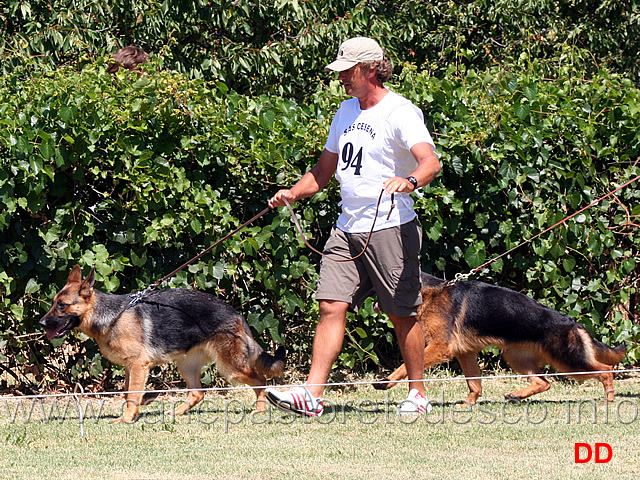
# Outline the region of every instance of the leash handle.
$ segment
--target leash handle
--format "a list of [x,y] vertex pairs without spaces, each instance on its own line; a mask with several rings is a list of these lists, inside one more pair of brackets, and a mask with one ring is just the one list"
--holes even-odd
[[[355,260],[364,254],[368,247],[374,230],[383,194],[385,190],[382,188],[376,206],[376,210],[373,222],[366,241],[362,251],[354,257],[346,258],[335,258],[318,250],[311,245],[306,238],[299,223],[298,219],[293,209],[286,198],[287,197],[282,197],[283,200],[291,215],[291,217],[296,227],[299,234],[307,247],[314,252],[327,259],[339,263],[353,261]],[[391,209],[387,218],[391,215],[392,210],[395,205],[392,194],[392,202]]]

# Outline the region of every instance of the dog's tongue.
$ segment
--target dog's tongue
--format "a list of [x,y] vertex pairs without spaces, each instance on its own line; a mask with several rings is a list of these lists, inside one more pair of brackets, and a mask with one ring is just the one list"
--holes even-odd
[[64,325],[61,326],[55,329],[50,330],[46,330],[46,335],[49,340],[55,338],[64,327]]

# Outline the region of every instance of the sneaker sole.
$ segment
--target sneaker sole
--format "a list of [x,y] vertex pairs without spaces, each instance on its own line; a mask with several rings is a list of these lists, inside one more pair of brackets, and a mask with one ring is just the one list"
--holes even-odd
[[273,396],[271,396],[270,392],[266,392],[266,397],[269,402],[277,408],[285,412],[292,412],[302,416],[313,417],[317,417],[321,415],[321,412],[320,414],[306,410],[297,409],[288,403],[280,400]]
[[433,408],[431,404],[427,404],[427,406],[425,407],[420,407],[419,406],[417,410],[407,411],[402,411],[400,408],[397,412],[397,415],[400,416],[419,415],[423,415],[428,414],[432,412]]

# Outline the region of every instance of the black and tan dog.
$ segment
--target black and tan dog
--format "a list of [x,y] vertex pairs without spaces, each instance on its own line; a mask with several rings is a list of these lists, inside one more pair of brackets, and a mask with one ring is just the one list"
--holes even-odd
[[[430,275],[422,273],[422,294],[423,302],[418,311],[418,318],[423,329],[427,346],[424,352],[424,369],[450,360],[455,357],[463,370],[470,391],[465,403],[474,405],[482,392],[477,355],[484,347],[496,346],[501,349],[505,360],[512,369],[524,375],[530,375],[530,385],[522,390],[506,394],[505,398],[509,400],[520,400],[549,389],[551,384],[541,375],[541,366],[550,365],[560,372],[604,372],[574,376],[579,381],[594,377],[604,384],[606,401],[614,401],[612,366],[618,364],[624,357],[626,350],[624,345],[613,348],[593,339],[584,327],[571,318],[541,304],[525,295],[509,289],[477,281],[462,281],[451,284]],[[384,379],[387,383],[377,383],[373,386],[378,389],[389,389],[408,374],[404,364]]]
[[[246,320],[231,307],[218,298],[206,293],[187,289],[168,289],[149,293],[131,307],[132,296],[107,294],[94,289],[95,273],[94,268],[83,281],[81,269],[77,264],[70,273],[67,283],[54,298],[52,308],[40,321],[49,339],[63,336],[75,328],[95,339],[103,355],[112,362],[123,365],[125,369],[125,389],[128,393],[126,410],[118,421],[133,422],[143,401],[143,392],[150,367],[175,361],[189,389],[201,389],[201,368],[212,360],[221,374],[231,381],[244,383],[253,387],[257,397],[256,411],[265,411],[264,385],[267,377],[281,377],[285,367],[284,347],[280,347],[274,357],[266,353],[253,339]],[[176,409],[175,414],[183,414],[205,397],[201,390],[189,390],[185,404]]]

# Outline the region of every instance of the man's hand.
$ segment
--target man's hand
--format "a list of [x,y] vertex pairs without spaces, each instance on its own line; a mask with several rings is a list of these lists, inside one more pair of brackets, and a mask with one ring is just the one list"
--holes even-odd
[[284,199],[285,197],[290,204],[295,202],[296,200],[290,189],[282,189],[277,192],[268,202],[268,206],[272,209],[278,207],[285,206]]
[[398,192],[403,193],[410,193],[414,191],[413,185],[410,181],[405,178],[401,177],[393,177],[386,180],[383,185],[386,192],[390,194]]

